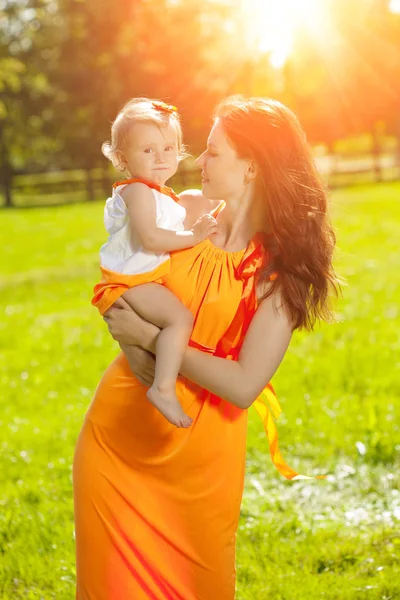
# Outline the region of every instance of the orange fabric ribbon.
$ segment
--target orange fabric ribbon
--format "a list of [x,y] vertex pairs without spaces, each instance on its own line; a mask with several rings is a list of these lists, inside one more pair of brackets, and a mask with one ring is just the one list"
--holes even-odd
[[113,188],[116,188],[121,185],[126,185],[132,183],[142,183],[166,195],[171,197],[175,202],[179,202],[180,200],[179,196],[170,188],[164,185],[162,186],[148,180],[141,178],[136,177],[118,181],[112,185]]

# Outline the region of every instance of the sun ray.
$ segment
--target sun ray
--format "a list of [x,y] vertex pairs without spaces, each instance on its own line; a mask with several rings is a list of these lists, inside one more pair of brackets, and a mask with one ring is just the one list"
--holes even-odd
[[269,53],[271,65],[277,68],[283,66],[292,51],[295,38],[298,33],[303,31],[314,37],[324,37],[328,26],[327,11],[328,0],[241,0],[241,16],[248,48],[253,53]]

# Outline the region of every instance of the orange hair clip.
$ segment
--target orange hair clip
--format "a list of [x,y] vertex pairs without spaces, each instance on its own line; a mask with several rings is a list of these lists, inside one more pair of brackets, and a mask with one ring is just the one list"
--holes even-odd
[[168,104],[164,102],[159,101],[155,101],[151,103],[155,109],[159,111],[165,112],[170,114],[174,112],[177,112],[177,107]]

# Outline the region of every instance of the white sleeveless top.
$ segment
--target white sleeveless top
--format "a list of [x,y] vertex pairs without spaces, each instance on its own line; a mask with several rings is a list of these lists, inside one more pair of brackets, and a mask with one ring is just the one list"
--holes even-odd
[[[168,253],[157,253],[144,249],[131,224],[127,207],[119,192],[128,184],[121,184],[114,188],[111,197],[107,199],[104,211],[104,223],[110,239],[100,248],[100,262],[103,267],[114,272],[125,274],[140,274],[152,271],[170,258]],[[186,210],[175,201],[172,197],[148,185],[152,192],[156,206],[156,223],[157,227],[174,231],[184,231],[184,220],[186,216]]]

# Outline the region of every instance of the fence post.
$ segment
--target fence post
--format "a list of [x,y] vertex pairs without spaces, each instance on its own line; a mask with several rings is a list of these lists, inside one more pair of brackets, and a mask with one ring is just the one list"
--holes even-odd
[[94,199],[94,195],[93,182],[92,173],[90,168],[89,168],[87,169],[86,170],[86,179],[87,199],[89,201],[93,201]]
[[106,199],[110,194],[110,182],[109,178],[107,174],[107,170],[104,168],[102,171],[102,180],[101,178],[102,184],[102,188],[104,196]]
[[375,176],[375,181],[378,182],[382,181],[382,173],[380,161],[380,156],[381,152],[379,135],[378,126],[379,125],[375,124],[372,129],[372,140],[373,144],[372,145],[373,165]]

